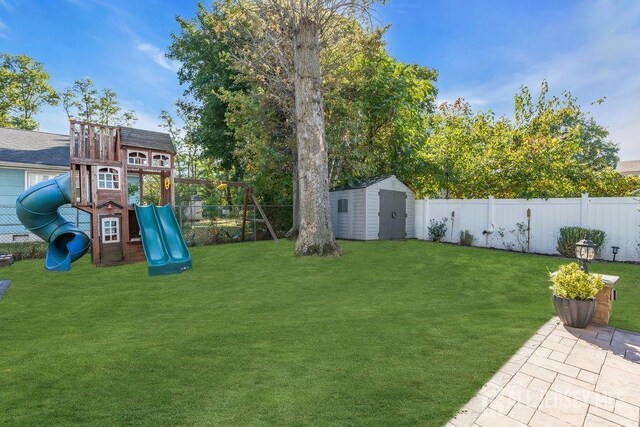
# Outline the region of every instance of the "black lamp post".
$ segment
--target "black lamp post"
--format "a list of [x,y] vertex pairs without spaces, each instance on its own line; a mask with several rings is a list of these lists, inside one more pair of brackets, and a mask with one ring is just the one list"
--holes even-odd
[[588,274],[587,262],[593,260],[595,256],[595,252],[596,246],[593,241],[589,240],[585,237],[585,238],[576,243],[576,248],[575,250],[576,258],[582,261],[581,270]]
[[620,248],[621,247],[616,246],[612,246],[613,258],[613,262],[615,262],[616,256],[617,255]]

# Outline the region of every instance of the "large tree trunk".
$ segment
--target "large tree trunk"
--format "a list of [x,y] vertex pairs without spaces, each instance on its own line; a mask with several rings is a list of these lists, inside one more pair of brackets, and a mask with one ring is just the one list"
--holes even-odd
[[292,182],[292,192],[293,190],[292,199],[293,204],[292,215],[292,226],[290,230],[286,233],[285,238],[295,240],[298,238],[300,226],[300,197],[298,173],[298,168],[297,159],[294,159],[293,163]]
[[328,171],[328,157],[325,133],[319,53],[319,29],[317,23],[306,17],[300,17],[294,36],[294,70],[298,171],[300,202],[300,228],[295,250],[296,255],[310,255],[339,256],[342,252],[335,240],[332,230],[330,218]]

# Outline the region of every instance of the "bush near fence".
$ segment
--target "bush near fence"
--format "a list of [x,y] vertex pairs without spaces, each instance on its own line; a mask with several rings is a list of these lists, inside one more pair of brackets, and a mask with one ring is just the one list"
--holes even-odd
[[[598,255],[598,259],[613,260],[612,246],[620,247],[615,261],[639,262],[640,258],[640,201],[631,197],[590,197],[586,194],[578,198],[520,199],[468,199],[464,200],[448,199],[430,199],[416,200],[416,234],[419,239],[429,240],[429,228],[431,220],[439,221],[443,218],[451,219],[451,213],[455,212],[455,221],[449,221],[450,229],[441,241],[446,242],[459,243],[460,231],[467,230],[479,238],[472,244],[475,246],[501,248],[545,254],[559,254],[558,240],[564,227],[578,227],[591,230],[602,230],[604,239]],[[562,251],[565,256],[575,257],[575,242],[585,237],[579,233],[565,239]],[[482,236],[484,230],[489,231]]]
[[606,233],[600,230],[596,230],[579,227],[562,227],[560,230],[557,245],[557,251],[562,255],[570,258],[575,257],[576,246],[576,242],[586,238],[587,239],[593,241],[596,247],[595,252],[596,256],[600,255],[606,239]]

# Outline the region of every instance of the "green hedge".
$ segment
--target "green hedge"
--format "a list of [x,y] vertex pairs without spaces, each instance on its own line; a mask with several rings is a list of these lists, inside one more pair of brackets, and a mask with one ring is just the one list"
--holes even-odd
[[28,242],[23,243],[12,243],[0,244],[0,254],[13,254],[16,261],[27,259],[40,259],[45,258],[47,248],[47,244],[43,242]]
[[606,233],[601,230],[590,229],[579,227],[561,227],[557,242],[557,251],[563,256],[571,258],[575,258],[575,251],[576,243],[586,237],[588,239],[593,241],[596,246],[596,256],[598,256],[606,240]]

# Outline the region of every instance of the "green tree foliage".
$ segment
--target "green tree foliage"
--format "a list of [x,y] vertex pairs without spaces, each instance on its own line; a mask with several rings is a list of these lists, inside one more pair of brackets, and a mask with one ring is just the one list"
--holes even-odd
[[[228,2],[216,2],[210,11],[199,4],[195,19],[179,19],[181,31],[174,39],[169,55],[183,64],[179,74],[182,83],[188,84],[186,95],[195,98],[196,102],[187,104],[197,113],[198,125],[194,134],[196,141],[227,170],[241,171],[265,200],[274,203],[291,203],[295,172],[296,149],[293,100],[292,61],[290,55],[275,55],[267,49],[261,50],[246,38],[246,34],[234,30],[241,20],[244,27],[253,25],[238,7]],[[385,29],[367,30],[356,20],[336,16],[336,22],[329,31],[342,34],[349,33],[349,38],[333,36],[334,48],[322,52],[326,128],[329,151],[331,185],[338,185],[371,175],[394,174],[407,181],[419,177],[421,159],[417,155],[426,134],[427,118],[434,106],[436,72],[428,68],[396,61],[388,53],[382,39]],[[287,52],[286,35],[282,34],[283,45],[279,52]],[[245,49],[244,56],[231,51],[232,45],[236,51]]]
[[328,91],[326,106],[327,130],[331,158],[331,181],[334,186],[368,176],[394,174],[406,182],[414,182],[419,176],[424,165],[417,155],[427,134],[427,119],[434,109],[434,103],[437,92],[435,85],[437,71],[414,64],[403,64],[389,55],[382,39],[384,32],[380,29],[364,40],[363,49],[351,60],[326,79],[333,90]]
[[115,92],[109,88],[105,88],[100,92],[89,78],[76,80],[72,86],[65,89],[62,93],[63,108],[69,118],[73,117],[82,121],[89,122],[97,122],[104,125],[119,126],[130,126],[138,120],[134,110],[123,111],[119,101]]
[[575,197],[585,192],[595,196],[614,196],[627,195],[640,186],[637,177],[621,177],[614,169],[617,162],[617,146],[608,140],[608,132],[583,111],[569,92],[564,92],[561,98],[549,96],[547,83],[543,82],[537,100],[533,99],[528,88],[523,86],[515,98],[514,121],[503,118],[496,119],[491,112],[473,113],[469,105],[461,100],[451,104],[442,104],[438,112],[430,117],[430,132],[421,151],[421,156],[427,165],[420,190],[426,195],[453,198],[477,198],[490,196],[509,198],[524,198]]
[[[221,169],[218,162],[212,161],[209,157],[205,156],[203,148],[195,142],[194,135],[198,125],[196,121],[183,110],[179,104],[177,110],[179,121],[184,124],[180,125],[168,111],[162,111],[159,117],[162,123],[162,127],[170,134],[176,148],[175,169],[177,177],[215,181],[230,180],[228,175]],[[205,204],[220,204],[224,203],[233,204],[230,192],[222,193],[214,187],[192,184],[176,184],[175,189],[176,204],[183,204],[188,202],[192,196],[197,195],[203,199]]]
[[173,34],[168,56],[182,64],[178,72],[178,77],[181,84],[186,84],[185,99],[179,101],[179,109],[195,118],[196,126],[191,129],[191,135],[194,143],[202,147],[206,155],[219,161],[219,166],[235,180],[241,179],[243,175],[243,163],[235,154],[237,140],[227,124],[226,118],[228,103],[221,91],[236,92],[243,86],[235,80],[236,74],[229,65],[229,35],[225,30],[225,21],[228,17],[223,2],[215,1],[211,10],[207,10],[202,3],[198,3],[195,17],[191,19],[177,18],[180,29],[179,34]]
[[[558,97],[550,95],[545,81],[536,97],[525,86],[515,95],[513,118],[497,117],[490,111],[475,113],[463,99],[434,108],[437,72],[429,68],[397,61],[389,55],[383,41],[384,29],[365,28],[356,20],[336,16],[324,39],[334,41],[332,49],[322,50],[323,88],[327,143],[329,151],[329,177],[332,187],[370,176],[394,174],[414,188],[420,196],[472,198],[485,197],[574,197],[586,192],[594,196],[626,195],[640,187],[638,178],[621,176],[615,172],[618,146],[609,140],[607,130],[596,122],[568,91]],[[170,56],[183,64],[179,74],[189,100],[182,100],[180,106],[193,120],[192,141],[203,150],[203,155],[232,179],[244,179],[252,183],[263,200],[270,203],[290,203],[295,200],[296,168],[296,149],[291,56],[286,54],[288,48],[286,28],[277,27],[282,45],[258,42],[268,35],[242,11],[242,1],[217,1],[209,11],[200,3],[194,19],[178,19],[182,29],[174,38]],[[331,37],[332,32],[350,37]]]
[[34,117],[44,105],[58,105],[58,95],[49,83],[49,75],[44,68],[43,64],[25,55],[18,55],[0,54],[0,127],[13,127],[22,129],[33,130],[38,129],[38,123]]

